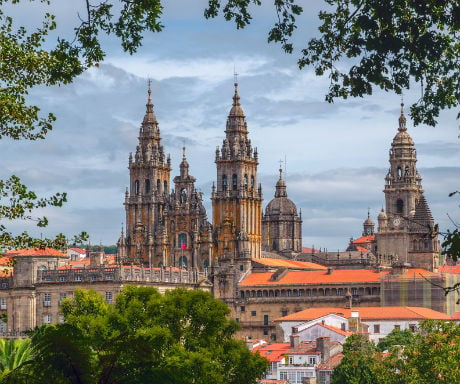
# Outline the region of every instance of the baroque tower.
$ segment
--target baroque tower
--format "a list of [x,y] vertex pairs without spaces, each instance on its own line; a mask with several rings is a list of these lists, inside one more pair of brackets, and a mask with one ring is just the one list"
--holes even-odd
[[262,205],[262,193],[261,186],[257,184],[257,175],[258,157],[257,148],[253,149],[248,135],[248,131],[244,113],[240,105],[240,98],[238,92],[238,83],[234,83],[235,88],[232,106],[226,124],[225,137],[221,149],[216,149],[215,161],[217,169],[217,185],[213,185],[212,194],[214,237],[214,257],[221,258],[260,258],[262,240],[261,227]]
[[130,261],[135,263],[156,266],[160,263],[165,264],[167,245],[167,229],[164,224],[164,210],[168,200],[171,163],[169,155],[166,159],[160,136],[159,124],[155,115],[151,98],[151,90],[149,85],[146,112],[139,131],[139,142],[134,157],[130,152],[129,159],[130,184],[126,191],[125,197],[126,225],[126,239],[122,236],[119,241],[119,255],[120,261]]
[[401,114],[399,118],[399,124],[398,131],[393,140],[389,154],[390,167],[385,180],[385,208],[379,215],[378,221],[379,227],[375,237],[378,255],[390,257],[403,263],[409,263],[416,267],[425,268],[429,270],[436,270],[438,266],[438,255],[440,248],[437,229],[426,200],[423,194],[422,179],[416,168],[417,157],[414,143],[406,128],[406,118],[401,103]]
[[276,185],[275,197],[268,203],[263,216],[262,221],[263,244],[262,248],[264,251],[281,253],[282,255],[293,258],[302,252],[302,233],[301,229],[302,223],[301,215],[298,215],[296,206],[287,196],[285,181],[282,176],[282,170],[280,167],[279,171],[280,175]]
[[205,208],[202,202],[202,193],[195,190],[195,184],[196,178],[189,174],[189,165],[186,158],[184,146],[182,162],[180,164],[180,174],[173,179],[175,188],[171,193],[167,211],[165,213],[165,224],[168,229],[169,246],[169,265],[178,266],[185,269],[194,268],[203,269],[211,266],[212,234],[211,224],[208,222]]

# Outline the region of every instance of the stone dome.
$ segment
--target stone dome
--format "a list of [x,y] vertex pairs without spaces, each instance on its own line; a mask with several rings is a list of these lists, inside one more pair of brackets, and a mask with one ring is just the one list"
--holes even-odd
[[266,215],[297,215],[297,208],[293,201],[288,198],[286,190],[286,184],[282,176],[282,169],[279,169],[280,175],[276,185],[275,198],[270,201],[267,206],[265,212]]
[[383,211],[383,207],[380,213],[379,213],[378,218],[379,222],[381,220],[387,220],[387,216],[384,210]]
[[296,206],[293,201],[286,197],[276,197],[270,201],[267,206],[265,212],[266,215],[297,215],[297,210]]

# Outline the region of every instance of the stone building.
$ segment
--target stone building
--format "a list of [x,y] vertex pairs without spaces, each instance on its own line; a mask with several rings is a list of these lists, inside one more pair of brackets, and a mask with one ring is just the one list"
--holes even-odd
[[191,289],[203,289],[210,292],[211,288],[205,272],[189,271],[173,267],[165,268],[147,268],[131,265],[115,264],[113,258],[104,257],[103,251],[88,251],[88,256],[82,260],[69,260],[68,256],[54,249],[46,248],[11,251],[6,253],[6,258],[15,260],[12,273],[8,276],[0,277],[0,314],[5,316],[0,319],[0,337],[16,337],[23,336],[25,332],[43,324],[62,322],[64,320],[60,312],[60,303],[63,299],[72,297],[77,288],[92,289],[101,294],[108,303],[112,303],[117,295],[125,285],[133,284],[156,287],[160,292],[178,287],[185,287]]
[[438,231],[423,193],[422,179],[416,168],[417,157],[413,140],[407,131],[406,122],[402,103],[398,131],[392,142],[389,154],[390,167],[385,179],[385,209],[378,215],[378,230],[375,234],[375,252],[377,256],[384,256],[391,257],[395,262],[408,263],[412,266],[429,270],[437,270],[439,261],[440,244],[438,238]]
[[240,103],[240,97],[238,93],[238,83],[234,83],[235,87],[232,106],[227,119],[225,132],[226,136],[220,149],[216,149],[215,161],[217,170],[217,183],[213,185],[212,194],[213,221],[215,245],[214,258],[261,258],[262,233],[261,227],[262,205],[262,189],[257,180],[258,153],[256,148],[252,148],[251,141],[248,136],[248,131],[244,113]]
[[162,144],[158,122],[154,112],[149,88],[145,115],[140,128],[139,141],[134,158],[130,153],[129,160],[130,184],[125,193],[126,235],[122,232],[117,244],[119,262],[153,267],[164,266],[176,266],[202,269],[209,266],[211,257],[212,238],[211,225],[207,219],[206,211],[202,202],[202,194],[195,190],[195,178],[189,174],[189,166],[183,148],[183,157],[180,167],[180,174],[173,179],[174,189],[170,191],[171,158],[165,154]]
[[282,169],[279,169],[280,174],[279,179],[276,185],[275,197],[266,205],[265,213],[262,218],[262,251],[275,252],[289,258],[295,258],[302,252],[302,222],[301,215],[298,214],[296,205],[287,197],[286,184],[282,176]]

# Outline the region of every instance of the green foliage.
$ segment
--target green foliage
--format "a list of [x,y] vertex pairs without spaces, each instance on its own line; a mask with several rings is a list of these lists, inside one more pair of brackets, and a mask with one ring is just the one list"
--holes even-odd
[[[308,40],[298,62],[300,69],[310,65],[318,76],[328,75],[331,83],[325,100],[331,102],[336,98],[360,97],[372,94],[375,87],[400,94],[406,89],[420,86],[420,99],[411,106],[411,115],[415,125],[422,123],[435,126],[440,110],[459,106],[460,97],[460,74],[459,70],[460,44],[459,40],[460,26],[460,5],[458,1],[444,0],[428,0],[424,1],[404,0],[381,1],[377,0],[325,0],[324,10],[319,13],[320,24],[318,37]],[[268,42],[280,42],[284,51],[290,53],[294,50],[290,39],[296,28],[296,19],[304,10],[292,0],[275,0],[275,8],[278,20],[268,34]],[[216,17],[222,5],[225,20],[234,20],[238,28],[243,28],[253,19],[248,9],[250,4],[261,5],[261,1],[237,0],[209,0],[204,17]]]
[[[8,179],[4,181],[0,179],[0,219],[15,220],[13,219],[29,220],[33,220],[37,222],[37,226],[44,227],[49,223],[46,217],[32,217],[32,211],[37,208],[42,208],[48,206],[60,207],[67,199],[66,193],[58,193],[48,198],[39,198],[36,193],[28,189],[26,185],[22,184],[19,178],[13,175]],[[0,252],[4,249],[38,247],[42,248],[48,246],[58,249],[65,249],[67,240],[63,234],[59,234],[53,239],[38,239],[31,237],[25,230],[20,236],[15,236],[10,232],[8,232],[5,225],[0,224]],[[81,242],[87,240],[87,234],[84,232],[74,238],[74,241]]]
[[31,363],[13,371],[5,380],[13,380],[17,383],[51,381],[55,383],[137,383],[150,382],[195,384],[254,383],[267,368],[267,361],[258,355],[250,352],[242,342],[234,340],[232,336],[237,328],[236,322],[227,319],[229,308],[204,291],[179,289],[160,295],[155,288],[127,286],[117,296],[115,304],[109,305],[95,291],[77,290],[73,298],[64,300],[61,309],[67,323],[40,327],[32,334],[32,345],[35,357]]
[[394,352],[393,359],[388,359],[388,366],[399,372],[397,383],[428,383],[432,384],[443,383],[460,383],[460,372],[458,369],[458,363],[460,360],[460,325],[456,323],[450,322],[434,321],[430,320],[421,324],[421,332],[415,336],[413,341],[406,346],[400,353],[400,358],[397,360]]
[[380,382],[376,373],[376,367],[377,363],[376,354],[377,350],[374,344],[362,335],[358,334],[354,334],[347,339],[343,347],[344,358],[342,360],[341,364],[334,369],[331,381],[332,384],[374,384]]
[[28,339],[0,339],[0,379],[6,375],[13,370],[19,367],[30,359],[31,355],[30,340]]
[[378,350],[383,351],[388,351],[391,347],[396,346],[401,346],[410,344],[414,338],[414,333],[408,329],[402,330],[394,328],[392,332],[382,339],[377,345]]
[[345,356],[341,363],[334,371],[332,378],[333,384],[372,383],[399,384],[417,384],[426,383],[435,384],[460,382],[460,372],[458,368],[458,362],[460,358],[460,324],[452,322],[427,320],[421,323],[418,334],[404,331],[400,332],[393,331],[379,343],[379,349],[384,350],[389,349],[389,353],[383,355],[375,349],[372,343],[364,340],[359,336],[351,336],[344,345],[344,352]]

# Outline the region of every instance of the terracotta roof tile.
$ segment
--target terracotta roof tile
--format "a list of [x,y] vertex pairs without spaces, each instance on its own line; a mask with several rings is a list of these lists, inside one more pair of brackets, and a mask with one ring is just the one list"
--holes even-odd
[[329,314],[337,314],[347,318],[351,317],[351,312],[355,311],[359,312],[359,316],[362,321],[381,320],[402,320],[406,319],[411,320],[436,319],[442,319],[446,320],[451,319],[450,315],[427,308],[419,307],[397,306],[391,307],[356,307],[351,309],[347,308],[333,307],[315,308],[311,308],[280,318],[274,320],[278,322],[285,321],[310,321]]
[[74,248],[69,248],[69,250],[71,250],[81,254],[86,254],[86,250],[80,248],[76,248],[76,247]]
[[325,362],[321,362],[317,365],[317,369],[324,370],[331,370],[333,369],[340,364],[345,354],[341,353],[337,353],[337,354],[331,357],[330,358],[330,359]]
[[66,257],[66,255],[55,249],[46,247],[43,249],[37,248],[25,249],[21,249],[9,251],[4,254],[7,256],[17,257],[24,256],[51,256]]
[[353,332],[343,330],[340,328],[325,324],[321,323],[317,323],[317,325],[319,325],[327,329],[337,333],[344,336],[348,336],[354,333],[351,333]]
[[357,239],[353,240],[353,244],[357,244],[373,242],[375,238],[375,236],[363,236]]
[[277,281],[271,281],[270,279],[274,272],[253,272],[239,284],[241,286],[264,285],[268,285],[319,284],[325,284],[355,282],[359,283],[370,282],[378,283],[381,276],[388,273],[388,271],[376,272],[374,270],[362,269],[360,270],[334,270],[329,275],[327,271],[289,271]]
[[290,349],[290,343],[267,343],[269,344],[264,344],[253,349],[253,353],[258,353],[265,358],[271,362],[274,362],[283,360],[286,353],[286,351]]
[[293,260],[278,259],[270,258],[260,258],[258,259],[253,259],[253,263],[254,262],[267,266],[276,267],[283,267],[297,269],[320,270],[327,270],[327,267],[322,265],[310,262],[306,262]]
[[439,272],[445,273],[449,273],[460,274],[460,263],[459,265],[451,266],[445,264],[439,267]]

